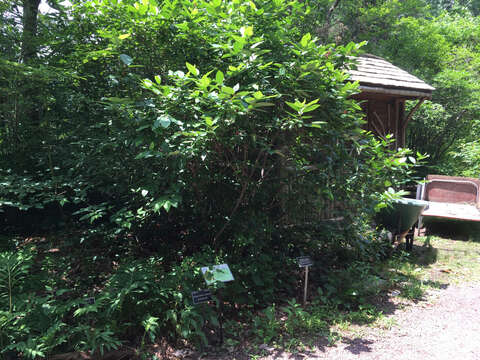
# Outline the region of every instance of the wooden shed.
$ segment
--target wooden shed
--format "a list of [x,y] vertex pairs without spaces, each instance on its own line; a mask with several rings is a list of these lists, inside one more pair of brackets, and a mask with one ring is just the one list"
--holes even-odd
[[[384,137],[388,134],[393,134],[395,141],[392,146],[396,148],[405,147],[405,138],[406,128],[412,116],[424,101],[431,98],[434,88],[416,77],[390,63],[384,59],[370,54],[365,54],[355,59],[355,65],[347,71],[350,75],[350,79],[359,82],[361,93],[354,96],[355,99],[362,100],[361,105],[366,115],[367,121],[366,128],[378,136]],[[417,100],[416,105],[406,114],[405,107],[406,100]]]

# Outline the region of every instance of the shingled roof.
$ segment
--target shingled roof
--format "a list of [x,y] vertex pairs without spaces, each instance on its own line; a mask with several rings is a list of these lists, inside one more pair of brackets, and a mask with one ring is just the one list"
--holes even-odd
[[346,71],[351,75],[350,79],[354,81],[359,81],[360,85],[361,92],[388,94],[410,98],[426,98],[430,99],[434,88],[418,78],[395,66],[384,59],[370,54],[365,54],[355,58],[355,65]]

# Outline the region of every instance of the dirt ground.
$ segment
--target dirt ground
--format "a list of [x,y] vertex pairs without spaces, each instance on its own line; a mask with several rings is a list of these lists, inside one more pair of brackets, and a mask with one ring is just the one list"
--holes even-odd
[[362,327],[345,336],[333,346],[319,344],[315,350],[294,354],[289,354],[273,349],[268,356],[258,358],[263,360],[284,359],[300,359],[371,360],[375,359],[400,360],[438,360],[445,359],[452,360],[459,359],[466,360],[480,359],[480,283],[468,283],[463,285],[451,286],[445,289],[432,291],[427,295],[426,300],[394,312],[389,317],[394,325],[386,331],[376,327]]

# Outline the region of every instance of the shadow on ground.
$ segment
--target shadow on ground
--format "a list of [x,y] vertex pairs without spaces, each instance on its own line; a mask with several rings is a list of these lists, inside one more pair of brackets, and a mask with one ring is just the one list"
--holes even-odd
[[358,337],[351,339],[343,336],[342,341],[347,344],[348,344],[345,348],[345,349],[353,354],[358,355],[365,352],[372,352],[371,345],[375,343],[371,340],[363,339]]
[[417,239],[417,243],[413,245],[412,251],[410,252],[410,256],[407,260],[409,263],[421,266],[426,266],[430,265],[434,263],[438,260],[438,249],[432,246],[430,241],[431,237],[427,236],[423,244],[420,244]]
[[480,242],[480,223],[478,222],[451,220],[446,221],[444,220],[429,220],[425,223],[426,231],[426,235],[435,236],[452,239],[465,241],[469,241]]

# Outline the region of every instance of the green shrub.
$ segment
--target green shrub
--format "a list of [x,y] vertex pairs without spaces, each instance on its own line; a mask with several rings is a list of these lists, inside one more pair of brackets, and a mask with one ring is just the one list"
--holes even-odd
[[[264,308],[280,295],[294,297],[299,273],[294,258],[309,253],[322,267],[323,274],[353,259],[377,259],[383,256],[384,246],[371,229],[374,212],[387,204],[410,178],[415,160],[409,150],[391,151],[389,139],[379,140],[361,128],[364,124],[360,106],[350,97],[358,92],[358,85],[349,82],[345,71],[363,44],[328,45],[304,30],[304,15],[312,10],[306,2],[296,1],[148,1],[91,0],[72,8],[68,38],[76,45],[61,59],[50,60],[66,71],[57,74],[56,68],[40,68],[41,74],[24,65],[18,75],[29,86],[41,75],[48,100],[41,126],[23,118],[18,135],[33,142],[0,141],[0,153],[23,159],[14,165],[5,155],[0,161],[0,209],[15,209],[16,226],[24,211],[42,210],[53,204],[64,222],[80,226],[86,230],[63,242],[79,248],[78,259],[39,254],[35,264],[22,252],[13,260],[27,267],[18,277],[17,297],[8,289],[3,305],[2,339],[9,349],[34,357],[72,349],[101,353],[129,342],[144,348],[161,335],[171,341],[184,340],[203,345],[212,341],[205,334],[218,323],[215,306],[193,306],[190,293],[205,286],[198,267],[226,262],[231,266],[236,280],[221,289],[227,317],[239,306],[248,309]],[[330,293],[348,306],[364,295],[363,287],[375,277],[358,263],[338,274],[346,281],[328,283]],[[265,342],[274,338],[275,309],[269,306],[255,326]],[[307,320],[295,304],[291,304],[292,322],[287,325],[290,332]],[[80,276],[53,264],[57,261],[66,266],[79,262]],[[2,63],[12,78],[18,67]],[[108,269],[97,274],[101,262],[106,262]],[[362,283],[351,280],[360,271]],[[84,299],[95,296],[91,304]],[[13,123],[9,106],[8,120]]]

